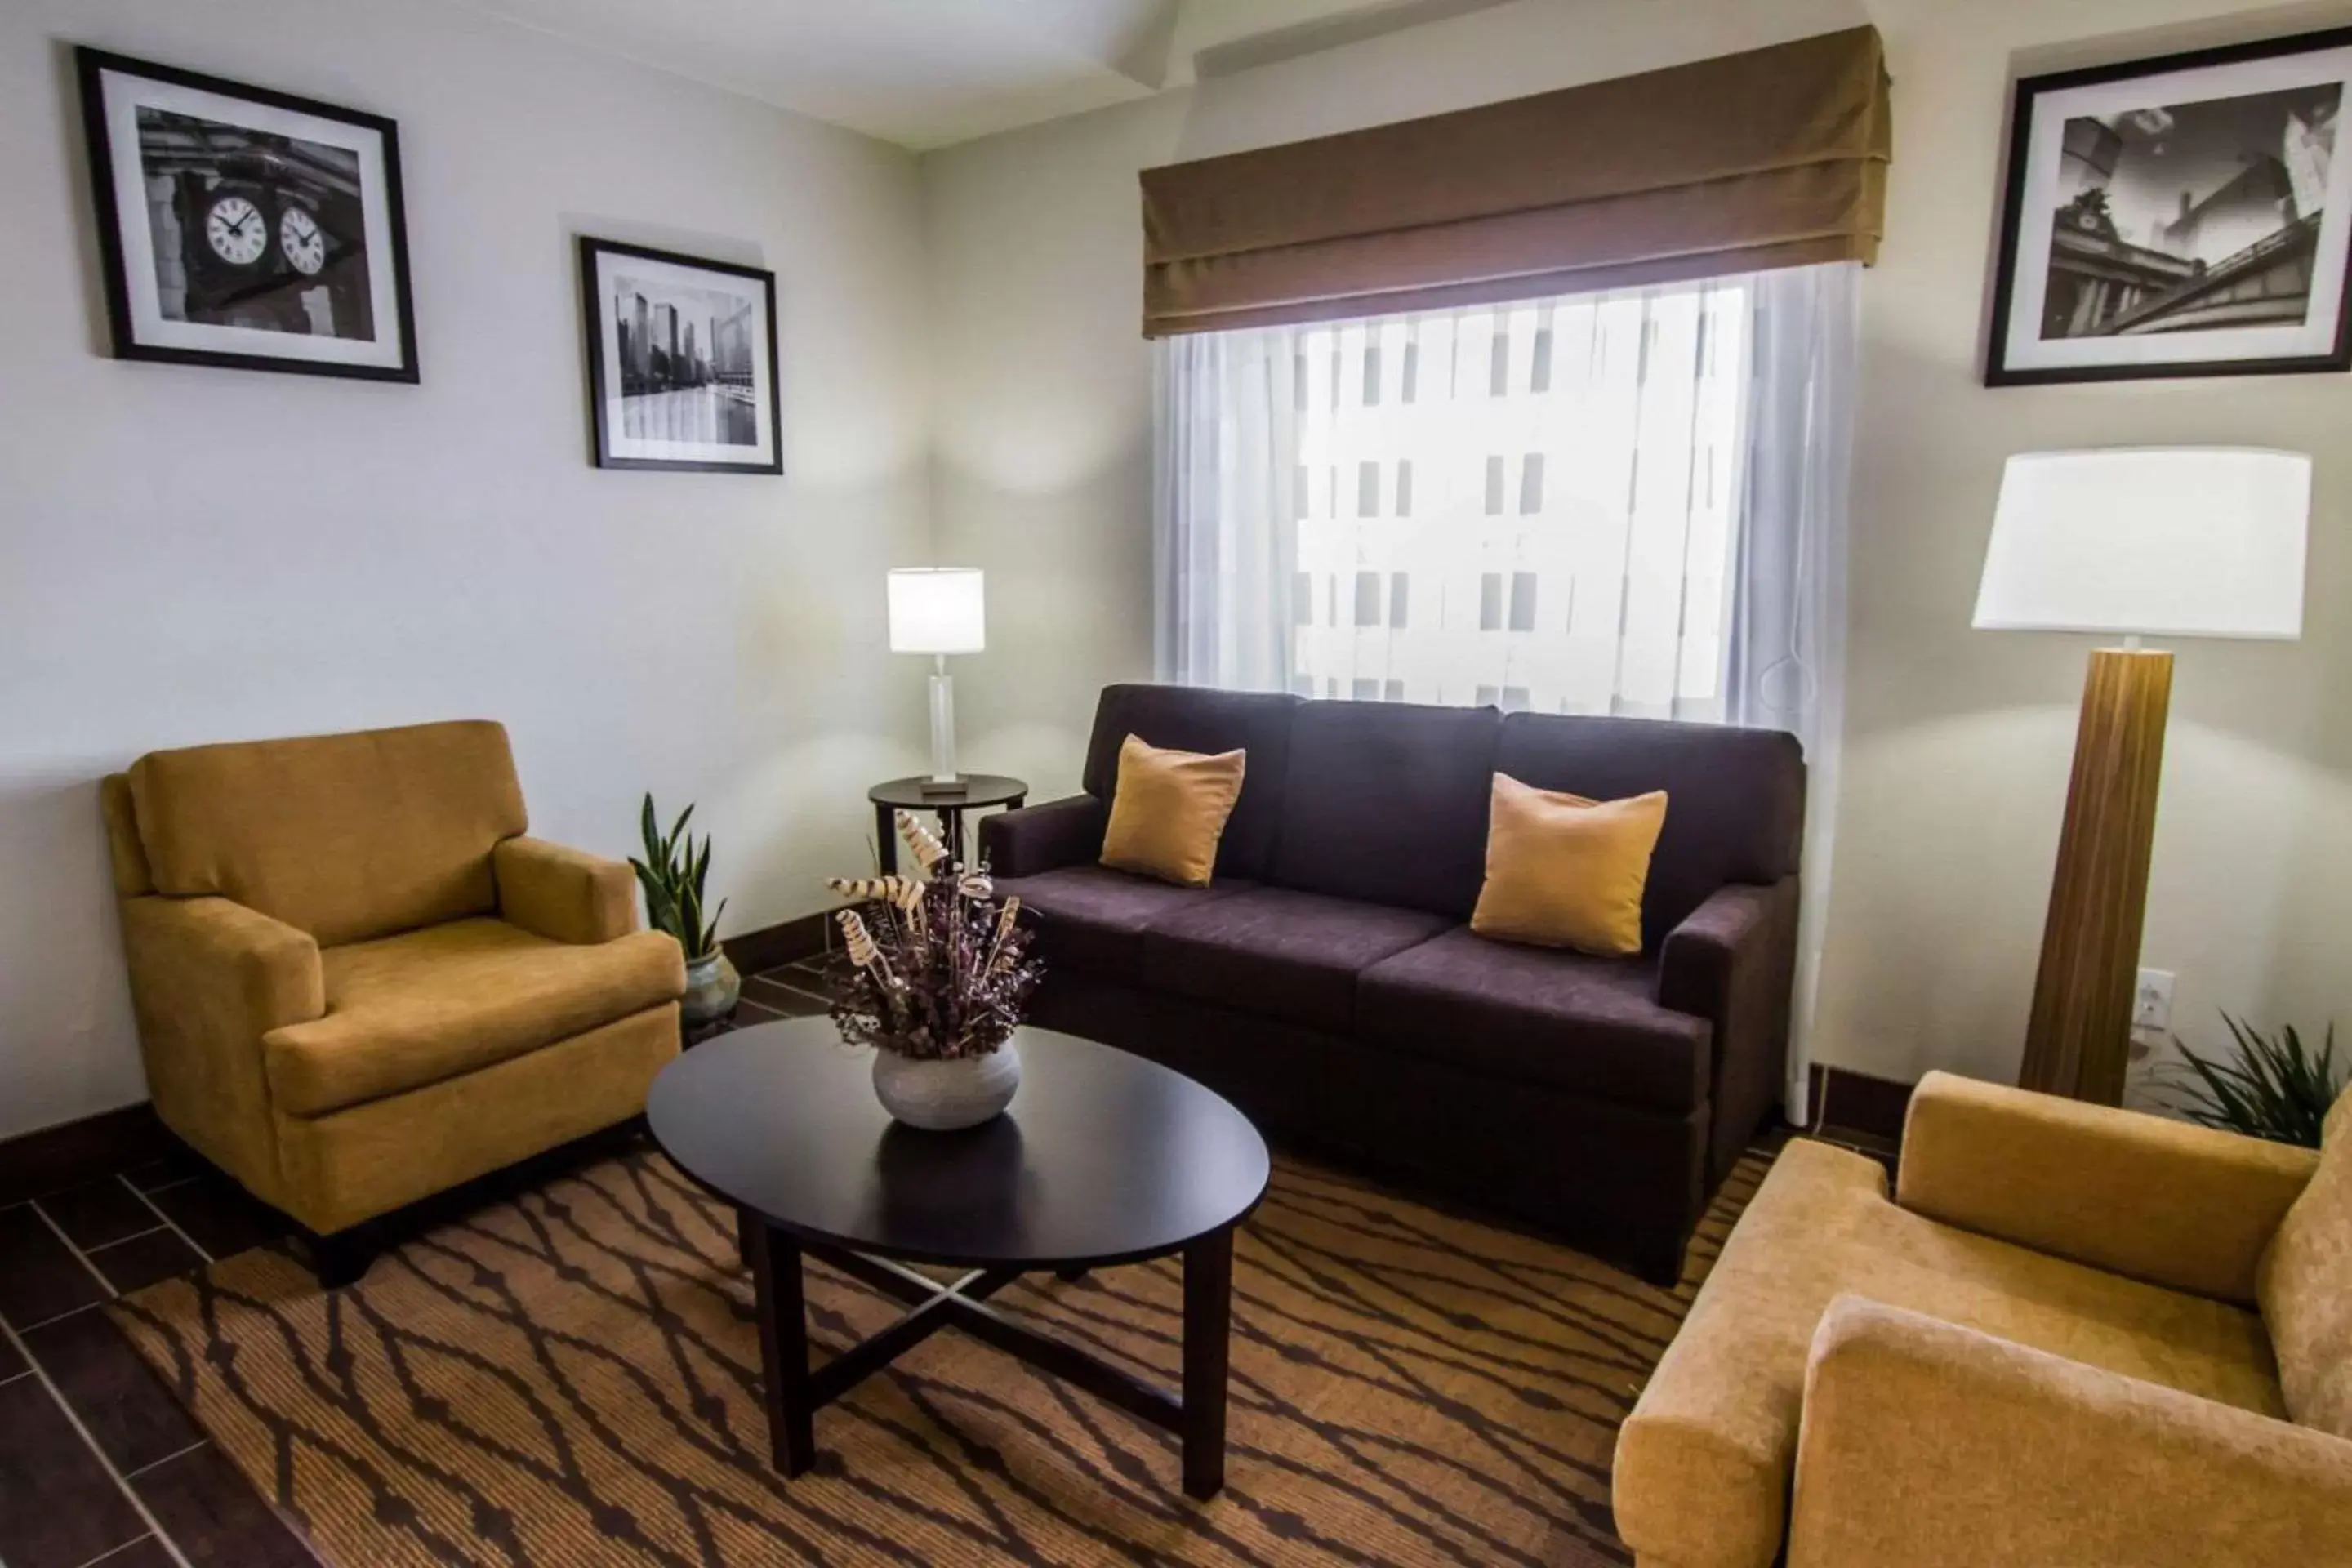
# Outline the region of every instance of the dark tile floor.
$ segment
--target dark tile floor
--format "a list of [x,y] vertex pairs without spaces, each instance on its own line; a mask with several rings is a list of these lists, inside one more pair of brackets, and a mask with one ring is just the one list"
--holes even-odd
[[[0,1566],[17,1568],[265,1568],[316,1563],[311,1552],[203,1434],[100,1309],[112,1298],[289,1235],[289,1222],[192,1154],[182,1153],[0,1208]],[[696,1043],[737,1026],[822,1012],[828,1006],[820,970],[811,962],[747,977],[734,1019],[696,1035]]]

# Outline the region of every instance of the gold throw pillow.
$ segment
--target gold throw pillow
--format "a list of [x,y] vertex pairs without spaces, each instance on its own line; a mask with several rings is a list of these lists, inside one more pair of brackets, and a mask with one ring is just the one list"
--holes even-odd
[[1204,887],[1211,881],[1222,833],[1243,784],[1246,752],[1239,750],[1213,755],[1156,748],[1130,733],[1122,744],[1113,801],[1100,859],[1104,866],[1152,877],[1184,887]]
[[1631,955],[1643,951],[1642,903],[1651,860],[1664,819],[1668,797],[1663,791],[1601,804],[1569,793],[1543,791],[1499,773],[1494,774],[1485,883],[1471,920],[1472,931],[1484,936],[1609,956]]

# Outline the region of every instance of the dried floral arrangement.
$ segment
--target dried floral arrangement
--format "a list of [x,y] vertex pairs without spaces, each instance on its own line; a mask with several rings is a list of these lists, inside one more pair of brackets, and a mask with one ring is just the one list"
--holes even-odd
[[1042,975],[1042,965],[1027,957],[1030,937],[1018,924],[1019,899],[996,901],[989,875],[956,865],[939,838],[908,812],[900,811],[896,826],[920,868],[915,876],[827,879],[832,890],[863,903],[835,916],[845,939],[828,966],[836,1001],[830,1015],[845,1040],[925,1059],[969,1058],[996,1050],[1021,1022],[1023,1005]]

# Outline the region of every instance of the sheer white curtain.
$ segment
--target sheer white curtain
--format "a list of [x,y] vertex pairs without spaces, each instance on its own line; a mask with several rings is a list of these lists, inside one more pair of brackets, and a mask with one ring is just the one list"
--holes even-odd
[[1727,717],[1736,722],[1788,729],[1803,742],[1808,761],[1808,806],[1802,861],[1805,897],[1801,913],[1786,1107],[1800,1126],[1806,1121],[1811,1041],[1833,861],[1833,824],[1840,784],[1846,605],[1847,522],[1859,331],[1860,265],[1845,263],[1756,275],[1751,331],[1755,356],[1748,468],[1730,636],[1727,642]]
[[1790,729],[1804,742],[1811,767],[1805,904],[1789,1105],[1801,1111],[1837,778],[1844,605],[1845,507],[1852,431],[1859,268],[1843,264],[1491,307],[1160,339],[1157,352],[1156,645],[1161,679],[1331,697],[1724,721]]

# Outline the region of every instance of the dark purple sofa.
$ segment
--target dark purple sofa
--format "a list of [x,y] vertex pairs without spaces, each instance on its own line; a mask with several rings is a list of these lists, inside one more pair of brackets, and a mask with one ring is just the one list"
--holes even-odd
[[[980,844],[1000,887],[1033,910],[1047,975],[1032,1009],[1036,1023],[1114,1044],[1175,1067],[1230,1097],[1277,1141],[1423,1191],[1520,1218],[1669,1283],[1706,1202],[1781,1095],[1796,923],[1805,764],[1792,737],[1766,730],[1121,685],[1102,693],[1082,780],[1085,794],[986,819]],[[1491,775],[1498,770],[1536,786],[1609,800],[1664,787],[1671,798],[1644,900],[1644,952],[1610,960],[1486,941],[1465,927],[1481,885]],[[1119,749],[1129,732],[1163,748],[1248,752],[1244,786],[1226,827],[1211,888],[1182,889],[1097,865]]]

